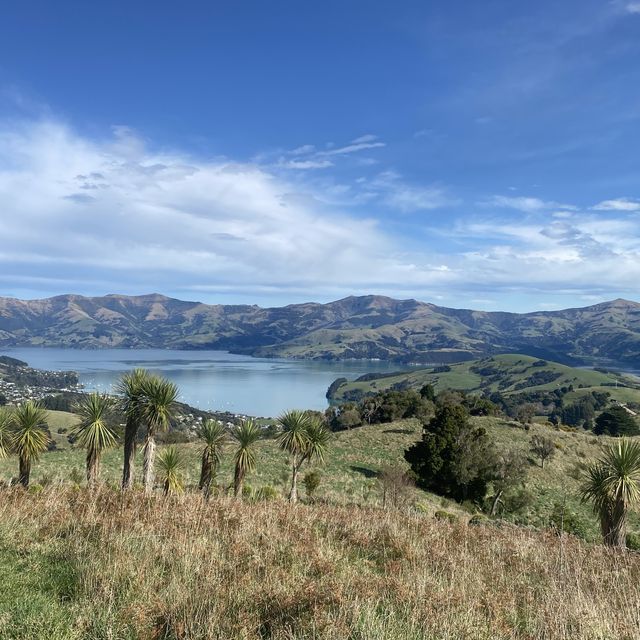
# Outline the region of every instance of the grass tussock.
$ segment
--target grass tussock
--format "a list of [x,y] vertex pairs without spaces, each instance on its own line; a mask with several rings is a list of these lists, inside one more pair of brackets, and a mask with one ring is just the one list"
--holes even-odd
[[470,526],[463,522],[440,522],[429,516],[376,509],[317,505],[291,506],[281,501],[250,503],[224,498],[205,502],[196,494],[167,499],[132,494],[124,498],[108,489],[92,497],[84,490],[48,489],[36,495],[19,490],[3,490],[0,508],[0,569],[4,584],[0,594],[0,638],[63,640],[79,638],[148,639],[310,639],[345,640],[461,639],[630,640],[640,637],[640,556],[627,552],[617,552],[573,539],[512,527]]

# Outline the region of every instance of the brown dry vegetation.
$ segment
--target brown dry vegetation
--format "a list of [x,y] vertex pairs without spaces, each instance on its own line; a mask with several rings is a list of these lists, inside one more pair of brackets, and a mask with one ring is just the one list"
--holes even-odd
[[458,639],[632,640],[640,636],[640,555],[587,544],[570,537],[506,526],[469,526],[463,519],[457,523],[437,522],[432,516],[379,509],[316,505],[291,506],[281,501],[250,503],[223,498],[206,503],[196,494],[168,500],[134,494],[125,497],[106,489],[94,497],[85,490],[54,488],[33,495],[17,489],[3,490],[0,505],[0,569],[5,588],[0,591],[0,637],[16,639],[135,638],[150,639],[377,639]]

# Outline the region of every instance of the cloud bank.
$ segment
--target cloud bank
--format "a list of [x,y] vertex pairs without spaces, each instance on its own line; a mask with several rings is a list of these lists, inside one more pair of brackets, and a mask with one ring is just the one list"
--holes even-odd
[[[304,299],[326,300],[344,295],[373,292],[438,300],[461,307],[473,300],[499,300],[491,306],[507,308],[513,292],[538,292],[546,296],[564,291],[587,299],[634,291],[640,276],[639,202],[616,196],[580,211],[578,207],[527,196],[483,196],[472,206],[452,196],[446,188],[410,184],[393,170],[376,171],[343,187],[344,200],[328,197],[320,184],[299,176],[312,168],[331,170],[334,158],[384,144],[369,134],[322,153],[307,144],[287,154],[289,165],[197,157],[182,151],[158,151],[126,126],[118,126],[102,140],[91,139],[55,120],[0,124],[0,288],[5,295],[16,291],[50,295],[55,293],[160,292],[211,301],[282,302]],[[395,215],[403,226],[401,232],[393,222]]]

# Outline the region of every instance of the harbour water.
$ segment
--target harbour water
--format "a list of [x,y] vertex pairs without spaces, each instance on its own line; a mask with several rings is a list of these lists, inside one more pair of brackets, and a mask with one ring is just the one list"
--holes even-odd
[[380,361],[351,361],[335,362],[257,358],[220,351],[194,351],[147,349],[120,349],[86,350],[47,348],[13,348],[1,350],[0,354],[8,355],[27,362],[31,367],[50,370],[72,370],[77,372],[84,387],[89,390],[109,391],[122,373],[136,367],[143,367],[166,376],[180,386],[180,401],[202,409],[220,410],[259,416],[275,416],[287,409],[294,408],[323,410],[327,405],[325,394],[328,387],[338,376],[353,379],[366,373],[381,373],[410,369],[405,365]]

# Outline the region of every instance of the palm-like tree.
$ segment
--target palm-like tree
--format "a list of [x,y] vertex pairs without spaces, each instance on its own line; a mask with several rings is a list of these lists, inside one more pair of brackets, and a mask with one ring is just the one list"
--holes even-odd
[[599,517],[604,543],[610,546],[624,547],[626,543],[626,528],[629,508],[640,502],[640,443],[624,439],[609,446],[598,460],[587,468],[582,488],[582,500],[592,502],[594,511]]
[[323,462],[328,446],[329,432],[320,420],[313,417],[307,412],[292,410],[286,412],[277,419],[283,431],[279,439],[280,447],[289,453],[291,458],[292,476],[289,500],[293,503],[297,502],[297,480],[300,469],[305,461],[315,458]]
[[164,495],[181,493],[184,488],[182,475],[185,464],[184,458],[178,449],[174,446],[169,446],[158,454],[158,467],[160,469]]
[[254,447],[255,442],[260,438],[260,430],[256,423],[251,419],[244,419],[239,426],[234,428],[232,434],[238,445],[234,455],[234,462],[235,466],[234,477],[234,494],[237,498],[241,494],[244,480],[246,474],[254,471],[256,466],[256,457]]
[[12,411],[7,408],[3,407],[0,410],[0,459],[7,458],[11,450],[12,442],[12,430],[14,422],[14,415]]
[[297,500],[297,481],[298,473],[308,446],[308,428],[310,424],[309,416],[307,412],[296,410],[290,410],[281,415],[278,419],[278,423],[282,429],[282,433],[279,439],[279,443],[281,448],[289,453],[291,458],[292,472],[291,486],[289,494],[289,500],[294,504]]
[[101,454],[105,450],[116,445],[116,435],[108,423],[108,415],[114,403],[110,397],[104,394],[92,393],[80,401],[76,408],[76,412],[80,417],[80,422],[72,432],[77,438],[78,443],[87,450],[86,463],[86,473],[88,485],[93,488],[97,485],[99,475]]
[[19,483],[28,488],[32,463],[37,461],[42,453],[46,450],[50,440],[47,422],[47,414],[45,409],[32,401],[28,401],[19,406],[15,411],[14,416],[12,438],[12,449],[17,453],[19,460]]
[[222,452],[223,448],[227,441],[227,434],[222,424],[215,420],[208,419],[202,424],[198,430],[197,435],[204,443],[201,450],[201,470],[199,484],[199,488],[207,499],[209,498],[211,484],[221,460]]
[[153,489],[154,471],[154,464],[156,445],[155,437],[158,432],[166,430],[169,426],[174,406],[178,396],[178,387],[170,381],[159,376],[151,376],[143,381],[142,388],[144,398],[142,406],[142,420],[147,426],[147,432],[144,447],[143,472],[143,482],[145,494],[151,493]]
[[319,419],[311,417],[307,430],[307,435],[308,439],[305,453],[302,462],[316,460],[321,463],[324,463],[331,435],[330,431],[323,422]]
[[122,397],[121,405],[126,417],[124,440],[124,459],[122,481],[122,491],[133,488],[134,479],[137,435],[142,422],[142,413],[144,396],[143,389],[143,384],[149,377],[149,373],[143,369],[136,369],[123,375],[116,386],[116,392]]

